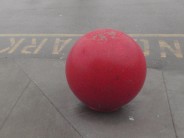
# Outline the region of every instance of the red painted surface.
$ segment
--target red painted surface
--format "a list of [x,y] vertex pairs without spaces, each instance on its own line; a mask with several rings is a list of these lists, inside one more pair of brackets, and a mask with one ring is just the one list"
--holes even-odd
[[146,63],[145,58],[140,48],[136,42],[131,38],[125,34],[116,30],[108,29],[99,29],[88,33],[82,37],[75,43],[70,52],[67,59],[66,64],[66,75],[68,83],[70,87],[76,96],[84,103],[89,107],[97,111],[107,112],[116,110],[133,99],[138,93],[143,86],[146,74]]

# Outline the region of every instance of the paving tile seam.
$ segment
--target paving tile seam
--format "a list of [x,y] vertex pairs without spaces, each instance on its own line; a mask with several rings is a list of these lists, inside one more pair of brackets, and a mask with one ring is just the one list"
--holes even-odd
[[168,104],[169,108],[170,116],[171,114],[172,123],[175,135],[175,138],[179,138],[178,137],[176,129],[174,120],[172,111],[169,98],[168,94],[168,90],[166,84],[165,78],[164,75],[164,71],[163,70],[161,71],[163,80],[164,87],[166,94]]
[[3,128],[10,116],[16,106],[20,99],[23,95],[24,93],[27,89],[31,82],[30,78],[29,80],[25,87],[21,93],[18,97],[14,104],[10,110],[8,114],[4,120],[1,126],[0,127],[0,134],[2,129]]
[[71,127],[74,131],[78,133],[81,138],[84,138],[81,134],[71,122],[64,116],[62,112],[60,112],[60,111],[54,104],[50,99],[43,91],[37,84],[34,80],[33,81],[27,73],[26,73],[24,69],[22,69],[22,68],[19,64],[19,62],[18,64],[15,60],[15,62],[24,73],[29,79],[32,83],[36,85],[36,86],[40,91],[42,94],[48,101],[51,105],[59,114],[64,120],[65,118],[65,120]]
[[176,90],[167,88],[167,92],[170,93],[177,92],[175,93],[179,92],[178,93],[182,91],[180,90]]

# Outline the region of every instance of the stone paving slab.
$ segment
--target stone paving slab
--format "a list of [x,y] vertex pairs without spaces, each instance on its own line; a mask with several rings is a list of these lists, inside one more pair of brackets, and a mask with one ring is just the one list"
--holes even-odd
[[25,60],[23,59],[16,62],[20,65],[20,66],[27,74],[38,86],[53,103],[58,110],[66,117],[79,132],[83,137],[88,138],[109,138],[113,137],[122,138],[122,137],[127,138],[133,137],[140,138],[146,137],[153,138],[175,138],[175,133],[173,125],[165,88],[161,71],[152,69],[148,69],[148,72],[146,82],[141,92],[132,102],[125,106],[120,110],[116,112],[108,114],[94,112],[85,107],[83,104],[81,104],[71,92],[67,85],[64,72],[65,66],[63,62],[58,60],[39,60],[33,59]]
[[171,108],[174,122],[175,128],[176,126],[176,131],[178,138],[183,138],[184,136],[184,117],[183,119],[184,113],[184,81],[184,77],[183,73],[184,71],[165,71],[164,73],[164,77],[166,82],[166,86],[168,90],[168,95]]
[[71,126],[55,109],[45,96],[44,97],[42,93],[40,90],[34,83],[31,83],[24,93],[23,95],[18,102],[12,112],[12,113],[3,127],[0,133],[0,138],[62,138],[77,138],[81,137]]
[[29,80],[28,78],[22,71],[14,61],[5,59],[1,59],[0,62],[0,129],[7,117],[10,113],[15,104],[27,86],[29,82]]

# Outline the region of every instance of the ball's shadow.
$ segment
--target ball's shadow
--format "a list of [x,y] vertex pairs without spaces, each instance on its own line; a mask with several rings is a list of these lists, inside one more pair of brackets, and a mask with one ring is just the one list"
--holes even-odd
[[116,124],[116,125],[124,122],[128,122],[130,121],[129,118],[133,114],[134,110],[134,106],[130,104],[126,105],[119,109],[115,111],[111,112],[98,112],[93,110],[82,104],[79,104],[77,108],[75,110],[76,113],[79,118],[86,121],[91,122],[103,123],[104,124],[112,125]]

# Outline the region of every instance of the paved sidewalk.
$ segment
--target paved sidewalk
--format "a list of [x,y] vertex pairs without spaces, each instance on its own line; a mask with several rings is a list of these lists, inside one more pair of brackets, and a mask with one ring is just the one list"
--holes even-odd
[[162,71],[152,69],[148,69],[148,72],[146,82],[140,94],[130,103],[117,112],[111,113],[97,113],[88,109],[77,100],[68,87],[65,77],[64,68],[65,66],[63,61],[58,60],[36,59],[22,59],[16,60],[2,59],[0,63],[4,68],[0,70],[4,77],[0,82],[1,88],[5,92],[0,94],[1,99],[0,101],[7,107],[0,108],[1,116],[1,126],[0,137],[5,138],[21,138],[25,137],[31,138],[39,136],[42,137],[52,137],[56,138],[63,137],[87,137],[92,138],[97,137],[101,138],[112,137],[138,137],[136,138],[149,137],[153,138],[158,137],[172,138],[175,137],[175,129],[173,126],[172,116],[168,101],[168,94],[163,77]]
[[[184,138],[184,81],[184,29],[183,25],[184,21],[184,2],[181,0],[156,0],[152,1],[144,0],[118,0],[114,1],[110,0],[52,0],[2,0],[0,6],[0,138],[82,138],[140,138]],[[72,93],[66,81],[65,74],[65,62],[69,51],[74,43],[82,34],[97,28],[111,28],[123,31],[133,37],[141,47],[146,58],[147,62],[147,77],[143,88],[138,96],[131,102],[117,111],[112,113],[98,113],[90,110],[83,105]]]

